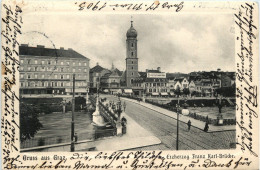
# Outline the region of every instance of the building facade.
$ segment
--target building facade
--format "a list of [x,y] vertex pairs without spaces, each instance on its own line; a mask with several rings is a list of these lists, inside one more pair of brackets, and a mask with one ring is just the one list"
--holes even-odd
[[75,74],[75,94],[78,95],[86,94],[87,81],[89,83],[89,59],[82,55],[78,53],[72,49],[65,50],[64,48],[57,49],[45,48],[44,46],[30,47],[27,45],[22,45],[19,47],[20,67],[19,69],[20,73],[20,93],[21,97],[27,97],[37,95],[45,96],[66,95],[72,95],[73,79],[73,74]]

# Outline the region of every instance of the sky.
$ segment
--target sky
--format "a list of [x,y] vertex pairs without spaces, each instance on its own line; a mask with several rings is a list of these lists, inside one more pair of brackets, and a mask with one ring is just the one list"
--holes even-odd
[[125,70],[126,46],[126,32],[130,27],[131,15],[133,18],[133,24],[138,33],[138,45],[139,71],[144,71],[147,69],[155,69],[160,66],[163,72],[169,72],[173,73],[177,72],[188,73],[194,71],[207,71],[216,70],[219,68],[223,71],[235,71],[235,42],[233,30],[233,14],[226,14],[206,13],[202,14],[186,13],[177,15],[171,14],[95,14],[78,15],[80,14],[68,15],[64,14],[54,15],[30,13],[24,16],[23,34],[21,40],[21,44],[29,44],[29,46],[44,45],[49,48],[58,48],[63,47],[66,49],[71,48],[90,59],[90,67],[94,66],[98,63],[103,67],[110,69],[113,61],[114,66],[120,70]]

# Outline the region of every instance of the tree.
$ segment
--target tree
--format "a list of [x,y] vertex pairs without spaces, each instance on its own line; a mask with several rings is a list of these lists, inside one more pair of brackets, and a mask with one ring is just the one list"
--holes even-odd
[[20,140],[23,141],[27,139],[30,139],[34,137],[34,136],[41,127],[43,127],[38,118],[38,112],[36,107],[28,105],[21,102],[20,109]]
[[178,85],[174,92],[176,96],[177,94],[178,98],[181,94],[181,91],[179,86]]
[[185,95],[189,95],[190,93],[190,92],[188,88],[184,88],[183,91],[184,96]]
[[194,90],[191,94],[191,96],[196,96],[197,92],[195,91]]

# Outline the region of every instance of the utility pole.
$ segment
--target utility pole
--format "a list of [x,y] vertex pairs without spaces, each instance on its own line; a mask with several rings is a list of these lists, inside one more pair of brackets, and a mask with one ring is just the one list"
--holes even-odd
[[74,152],[75,148],[74,143],[74,117],[75,103],[75,74],[73,74],[73,90],[72,105],[72,114],[71,129],[71,152]]
[[176,150],[180,149],[178,148],[179,138],[179,96],[178,98],[177,111],[177,131],[176,144]]

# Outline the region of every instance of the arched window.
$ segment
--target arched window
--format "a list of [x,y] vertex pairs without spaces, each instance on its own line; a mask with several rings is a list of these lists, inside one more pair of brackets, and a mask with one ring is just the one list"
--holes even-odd
[[132,80],[134,79],[131,79],[131,83],[132,85],[134,81]]
[[54,86],[54,82],[51,82],[51,86],[53,87]]

